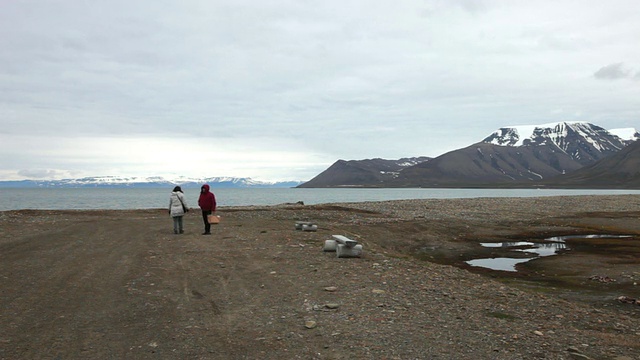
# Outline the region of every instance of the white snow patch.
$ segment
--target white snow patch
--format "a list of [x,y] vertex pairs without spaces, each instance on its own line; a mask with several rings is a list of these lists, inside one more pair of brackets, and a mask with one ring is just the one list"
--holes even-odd
[[618,128],[620,129],[615,129],[609,130],[610,133],[617,136],[622,139],[626,141],[634,140],[638,139],[637,135],[639,131],[634,128]]
[[533,175],[537,176],[541,179],[543,179],[543,176],[530,170],[528,170],[529,173]]

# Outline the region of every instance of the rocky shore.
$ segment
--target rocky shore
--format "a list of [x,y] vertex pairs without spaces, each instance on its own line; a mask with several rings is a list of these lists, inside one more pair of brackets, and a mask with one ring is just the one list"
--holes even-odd
[[[110,211],[48,211],[28,210],[0,212],[0,359],[433,359],[640,359],[640,306],[605,296],[597,301],[580,301],[581,296],[606,286],[620,286],[620,296],[639,299],[640,257],[637,244],[640,231],[640,195],[426,200],[334,204],[233,207],[219,209],[222,222],[213,228],[213,236],[203,236],[200,214],[196,209],[185,217],[185,235],[174,235],[166,210]],[[462,253],[477,248],[480,241],[593,233],[631,234],[629,241],[602,254],[570,254],[527,269],[520,278],[506,278],[492,272],[481,273],[457,266]],[[334,233],[357,239],[364,247],[363,258],[343,259],[322,251],[323,241]],[[558,282],[537,283],[537,278],[551,279],[557,274],[576,280],[572,289],[555,292]],[[316,232],[296,231],[295,221],[312,221],[319,225]],[[592,275],[615,280],[611,282],[588,282]]]

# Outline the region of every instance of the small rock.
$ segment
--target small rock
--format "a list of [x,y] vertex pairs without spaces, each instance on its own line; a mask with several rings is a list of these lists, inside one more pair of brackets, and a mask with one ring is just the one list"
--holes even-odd
[[317,326],[317,322],[313,320],[307,320],[305,323],[305,328],[310,329],[316,328]]
[[570,353],[570,357],[574,359],[577,359],[590,360],[591,358],[583,354],[579,353]]
[[335,309],[339,308],[340,305],[336,303],[329,303],[325,304],[325,307],[329,309]]
[[567,351],[573,353],[580,353],[579,349],[575,347],[572,346],[568,348]]
[[533,332],[535,335],[542,336],[544,335],[541,331],[537,331],[537,330]]
[[329,286],[331,287],[325,287],[324,290],[328,292],[333,292],[337,291],[337,287],[333,286]]
[[377,294],[384,294],[385,292],[384,290],[378,289],[374,289],[373,288],[372,293]]

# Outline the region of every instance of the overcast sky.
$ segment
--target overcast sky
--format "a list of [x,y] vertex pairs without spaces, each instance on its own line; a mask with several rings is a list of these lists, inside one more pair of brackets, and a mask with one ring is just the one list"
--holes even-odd
[[434,156],[478,142],[500,127],[568,121],[587,121],[608,129],[640,127],[640,3],[636,1],[534,1],[432,0],[422,1],[192,0],[158,0],[26,1],[0,0],[0,180],[73,178],[85,176],[233,176],[267,180],[308,180],[338,160]]

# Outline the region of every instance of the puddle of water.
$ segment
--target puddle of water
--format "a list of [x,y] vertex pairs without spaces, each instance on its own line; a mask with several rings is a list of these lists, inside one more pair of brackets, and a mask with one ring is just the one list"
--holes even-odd
[[556,255],[559,251],[569,249],[565,242],[567,239],[592,238],[629,238],[633,236],[627,235],[571,235],[569,236],[561,236],[544,239],[544,242],[510,242],[488,243],[481,243],[481,246],[489,248],[496,248],[505,249],[511,251],[518,251],[532,254],[533,256],[529,258],[514,258],[504,257],[477,259],[466,261],[470,266],[482,267],[494,270],[516,272],[516,264],[524,263],[542,257],[551,256]]
[[521,242],[502,242],[500,243],[481,243],[482,247],[493,248],[498,248],[529,253],[534,256],[530,258],[515,258],[503,257],[483,259],[478,259],[467,261],[466,263],[472,266],[483,267],[496,270],[516,272],[516,265],[522,263],[541,257],[555,255],[559,251],[567,248],[564,243],[551,242],[547,243]]
[[497,270],[515,272],[516,270],[515,266],[520,263],[522,263],[532,260],[530,259],[523,259],[500,257],[501,258],[478,259],[467,261],[466,262],[468,265],[487,268],[494,270]]

